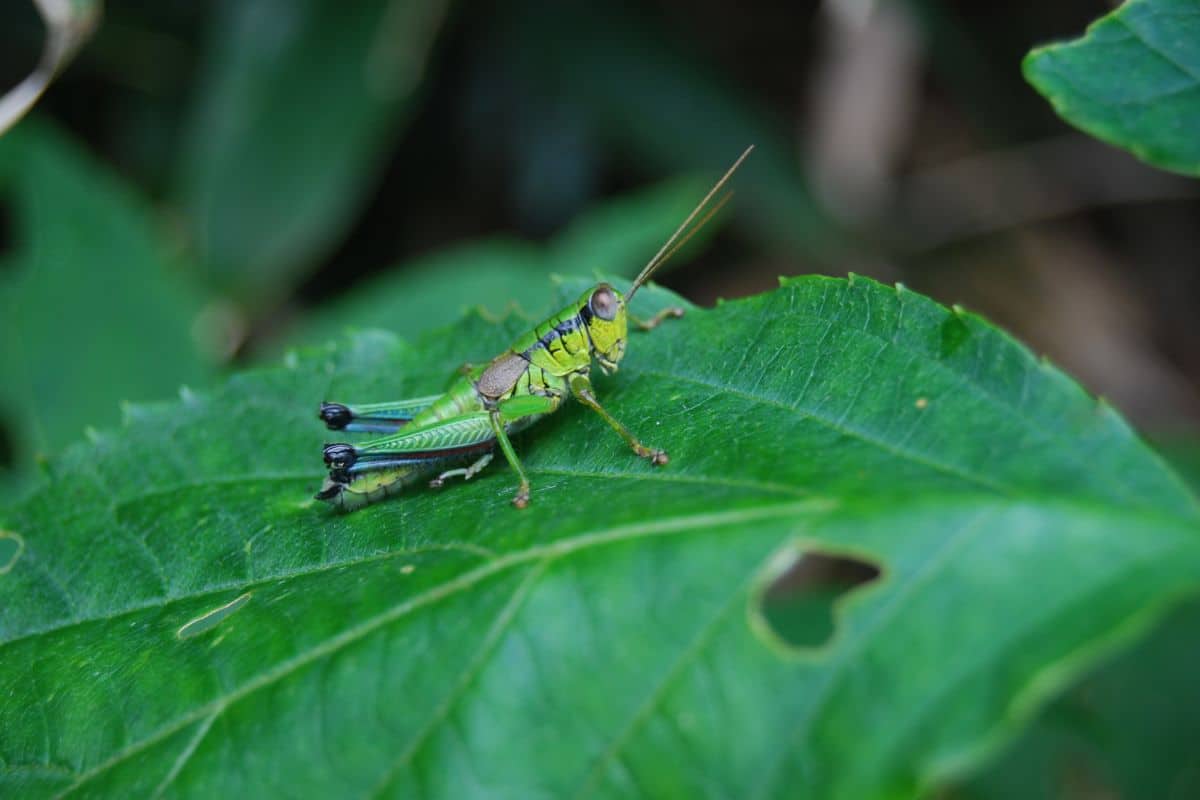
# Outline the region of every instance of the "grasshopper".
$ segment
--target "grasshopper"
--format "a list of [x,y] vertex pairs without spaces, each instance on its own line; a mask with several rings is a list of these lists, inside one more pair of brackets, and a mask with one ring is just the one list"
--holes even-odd
[[324,445],[323,456],[330,473],[316,497],[348,512],[385,497],[432,475],[430,487],[442,487],[449,478],[471,479],[490,463],[497,445],[520,480],[512,504],[524,509],[530,501],[530,482],[509,437],[557,410],[569,394],[599,415],[640,456],[658,467],[669,463],[666,451],[643,444],[598,402],[589,376],[593,359],[607,376],[616,370],[625,353],[629,322],[641,330],[650,331],[666,318],[683,316],[681,308],[667,308],[646,321],[635,319],[626,308],[640,287],[730,199],[728,193],[689,230],[689,226],[731,177],[752,150],[751,146],[740,156],[640,272],[626,296],[607,283],[596,284],[569,305],[517,339],[506,350],[486,365],[465,368],[444,394],[386,403],[354,405],[322,401],[318,415],[330,430],[390,434],[363,444],[333,443]]

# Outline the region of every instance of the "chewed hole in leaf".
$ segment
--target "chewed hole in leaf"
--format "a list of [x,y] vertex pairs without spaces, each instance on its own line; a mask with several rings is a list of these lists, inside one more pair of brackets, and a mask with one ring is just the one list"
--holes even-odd
[[836,626],[834,606],[849,593],[880,578],[881,568],[875,564],[853,557],[810,550],[804,551],[780,572],[761,595],[758,612],[762,621],[773,636],[786,645],[801,651],[811,651],[821,648],[833,638]]

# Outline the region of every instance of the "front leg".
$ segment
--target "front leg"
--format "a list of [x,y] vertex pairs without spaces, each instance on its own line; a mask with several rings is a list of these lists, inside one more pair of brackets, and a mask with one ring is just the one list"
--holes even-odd
[[656,328],[665,320],[669,318],[680,318],[684,316],[685,310],[680,307],[669,307],[660,311],[648,320],[642,320],[629,314],[629,320],[638,330],[645,331],[650,331]]
[[628,429],[601,406],[595,396],[589,378],[585,375],[577,373],[570,378],[570,387],[574,395],[579,401],[593,410],[624,439],[637,456],[650,460],[653,465],[659,466],[667,464],[669,460],[668,454],[664,450],[648,447],[642,444]]

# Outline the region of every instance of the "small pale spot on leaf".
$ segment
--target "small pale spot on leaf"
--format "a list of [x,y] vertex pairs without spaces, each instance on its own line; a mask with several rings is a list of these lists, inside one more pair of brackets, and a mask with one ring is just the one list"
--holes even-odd
[[246,593],[225,604],[209,611],[183,625],[177,632],[177,638],[181,640],[191,638],[207,632],[213,629],[235,612],[248,603],[252,595],[251,593]]
[[23,553],[25,548],[24,540],[20,535],[14,532],[0,530],[0,575],[8,573],[15,565]]

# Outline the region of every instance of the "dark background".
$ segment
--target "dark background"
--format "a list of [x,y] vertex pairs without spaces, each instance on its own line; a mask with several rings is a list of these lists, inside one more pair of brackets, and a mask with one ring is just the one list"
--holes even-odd
[[[533,2],[453,4],[431,34],[421,83],[365,157],[370,167],[344,223],[308,253],[298,278],[276,291],[239,299],[249,323],[234,352],[245,355],[257,339],[276,337],[281,312],[320,306],[370,275],[463,239],[502,233],[538,240],[549,236],[598,199],[698,167],[714,173],[752,139],[761,147],[739,188],[734,220],[706,252],[662,281],[701,303],[769,288],[778,274],[860,272],[981,311],[1118,405],[1143,431],[1176,431],[1200,421],[1198,328],[1200,210],[1195,183],[1150,169],[1068,127],[1021,77],[1020,60],[1032,45],[1077,34],[1109,6],[1101,2],[1012,3],[920,2],[871,4],[867,3],[723,2],[600,3],[576,0],[547,7]],[[196,133],[194,105],[221,56],[217,41],[228,34],[229,3],[129,2],[108,4],[102,26],[40,106],[171,214],[179,149]],[[42,28],[31,3],[8,0],[0,36],[0,77],[11,86],[37,62]],[[263,39],[290,10],[321,3],[258,2]],[[313,60],[336,57],[336,48],[326,47]]]

